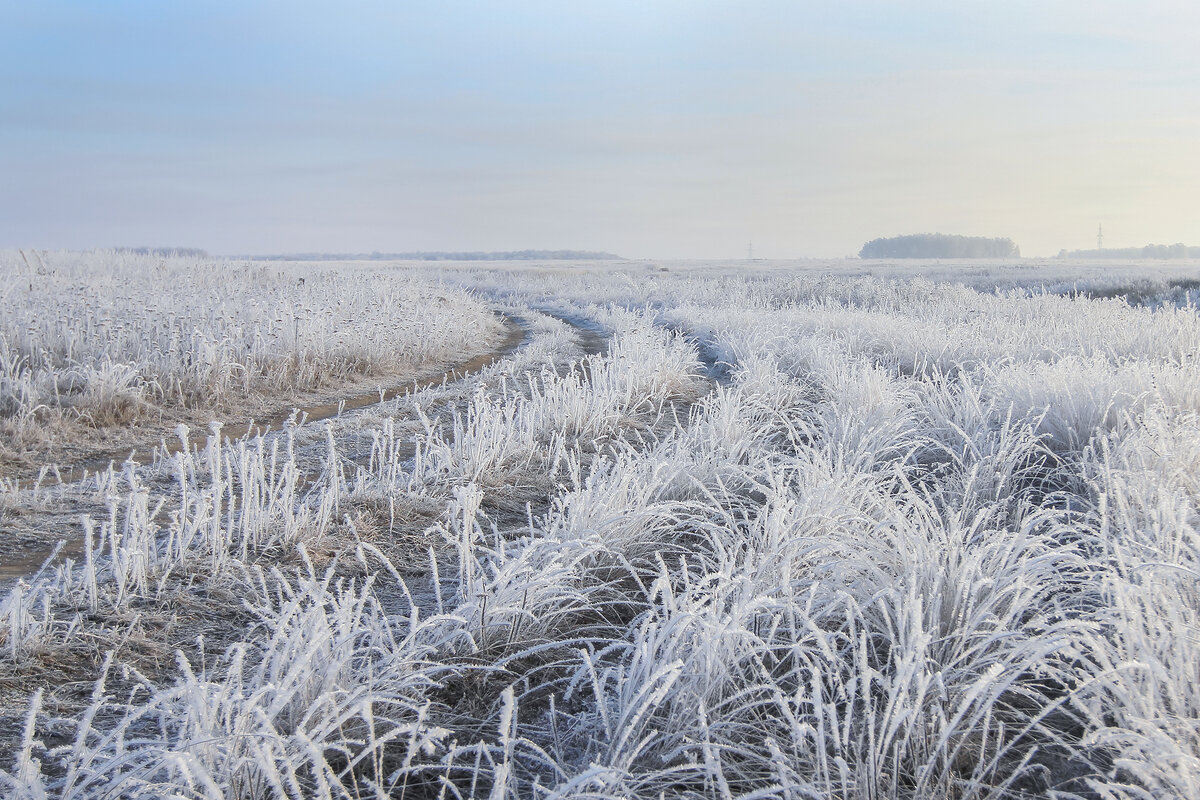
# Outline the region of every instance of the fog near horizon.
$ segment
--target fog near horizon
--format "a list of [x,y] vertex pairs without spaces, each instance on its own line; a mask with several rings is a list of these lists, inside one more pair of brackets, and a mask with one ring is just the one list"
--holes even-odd
[[1051,4],[860,3],[849,8],[804,2],[610,3],[597,8],[551,3],[364,3],[332,13],[312,3],[209,3],[198,9],[126,3],[2,3],[0,40],[0,247],[190,246],[225,253],[567,249],[611,251],[629,257],[733,258],[747,254],[777,258],[853,256],[868,239],[925,232],[1013,238],[1027,257],[1092,247],[1100,224],[1108,247],[1200,241],[1200,58],[1194,44],[1200,9],[1189,3],[1066,2]]

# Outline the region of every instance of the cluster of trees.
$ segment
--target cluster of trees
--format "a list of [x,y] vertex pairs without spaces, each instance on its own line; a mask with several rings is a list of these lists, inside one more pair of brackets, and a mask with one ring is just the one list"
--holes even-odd
[[924,233],[875,239],[866,243],[859,252],[859,258],[1014,258],[1020,255],[1018,246],[1009,238],[994,238]]
[[1061,250],[1058,256],[1064,258],[1093,259],[1101,258],[1118,259],[1175,259],[1200,258],[1200,247],[1191,247],[1181,243],[1169,245],[1148,244],[1142,247],[1107,249],[1077,250],[1071,251]]
[[604,252],[572,250],[523,250],[519,251],[488,252],[476,251],[464,252],[426,251],[391,253],[378,252],[349,254],[319,253],[308,253],[260,256],[255,257],[261,260],[315,261],[334,260],[368,260],[372,261],[413,260],[436,261],[510,261],[533,260],[620,260],[620,256]]

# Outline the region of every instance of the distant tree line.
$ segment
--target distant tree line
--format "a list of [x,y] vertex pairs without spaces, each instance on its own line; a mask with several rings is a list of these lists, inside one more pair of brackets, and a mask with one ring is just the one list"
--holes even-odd
[[1200,247],[1193,247],[1180,243],[1169,245],[1150,244],[1140,247],[1108,249],[1077,250],[1071,251],[1061,250],[1059,254],[1060,258],[1097,259],[1174,259],[1200,258]]
[[128,253],[140,255],[150,255],[164,257],[184,257],[205,258],[209,257],[207,251],[198,248],[166,247],[117,247],[112,250],[121,253]]
[[995,238],[923,233],[876,239],[866,242],[859,253],[859,258],[1012,258],[1020,255],[1018,246],[1010,238]]
[[328,253],[306,253],[256,256],[250,257],[259,260],[318,261],[331,260],[362,260],[375,261],[388,260],[461,261],[512,261],[535,260],[619,260],[620,256],[604,252],[572,250],[523,250],[498,252],[470,251],[466,252],[424,251],[392,253],[383,253],[376,251],[369,253],[340,254]]

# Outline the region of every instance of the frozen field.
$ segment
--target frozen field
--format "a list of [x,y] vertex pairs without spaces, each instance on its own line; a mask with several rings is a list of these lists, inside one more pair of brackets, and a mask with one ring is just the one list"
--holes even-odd
[[[759,262],[492,265],[232,264],[99,254],[46,256],[0,253],[0,451],[6,463],[0,494],[0,557],[13,564],[0,603],[0,789],[12,797],[813,798],[1200,797],[1200,265],[1182,264]],[[239,426],[262,409],[442,372],[489,352],[498,357],[474,371],[326,420],[197,445],[178,424]],[[61,483],[41,467],[170,437],[180,446]],[[41,569],[24,555],[62,538],[64,551]],[[505,319],[522,327],[522,346],[503,354]]]
[[179,421],[203,425],[211,418],[261,417],[277,409],[364,387],[370,389],[417,377],[493,348],[503,327],[483,302],[435,281],[380,275],[333,264],[297,269],[123,253],[47,254],[0,251],[0,274],[4,275],[0,311],[0,451],[6,464],[0,475],[10,477],[48,462],[127,451],[139,439],[127,430],[168,436]]

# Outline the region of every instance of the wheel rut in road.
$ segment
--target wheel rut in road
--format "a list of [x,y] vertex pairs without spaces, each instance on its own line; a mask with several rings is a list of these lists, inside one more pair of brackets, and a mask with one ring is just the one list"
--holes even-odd
[[[530,340],[530,326],[520,314],[499,314],[505,326],[504,337],[496,348],[435,375],[322,403],[279,410],[265,420],[222,425],[216,429],[223,440],[236,440],[277,432],[298,421],[308,424],[334,418],[346,413],[364,409],[429,389],[470,379],[523,347]],[[16,487],[22,491],[36,491],[40,484],[46,491],[57,486],[81,482],[89,476],[109,469],[113,464],[131,462],[141,466],[187,448],[203,448],[214,429],[189,432],[187,436],[164,441],[156,446],[138,448],[129,453],[92,457],[52,473],[54,484],[48,484],[44,478],[21,480]],[[13,543],[0,542],[0,591],[7,589],[14,581],[35,576],[42,567],[65,558],[79,559],[83,556],[84,544],[81,537],[74,535],[51,541],[42,539]],[[558,317],[574,329],[585,350],[602,347],[607,338],[599,339],[599,326],[587,320],[574,320]],[[60,521],[63,526],[75,527],[76,513],[46,513],[47,521]],[[9,537],[15,533],[7,525],[0,527],[0,536]]]

